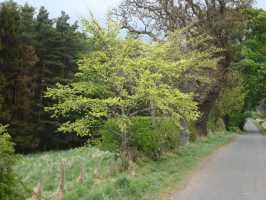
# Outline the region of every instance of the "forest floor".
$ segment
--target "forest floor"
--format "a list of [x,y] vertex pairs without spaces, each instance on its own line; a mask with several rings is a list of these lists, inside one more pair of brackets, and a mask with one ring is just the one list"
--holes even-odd
[[235,142],[219,151],[213,156],[206,163],[190,180],[183,189],[178,191],[170,200],[241,200],[265,200],[266,192],[266,175],[265,171],[266,161],[266,138],[259,133],[259,131],[254,124],[252,120],[248,120],[246,127],[247,130],[249,130],[248,134],[239,136]]
[[[164,156],[160,160],[155,161],[145,158],[140,159],[137,163],[133,164],[129,170],[124,172],[119,171],[119,161],[113,153],[101,151],[96,148],[90,147],[86,147],[65,151],[41,153],[32,155],[22,156],[16,167],[16,171],[21,179],[31,191],[39,182],[42,185],[45,199],[50,199],[53,193],[57,191],[61,177],[60,165],[64,165],[65,176],[64,189],[65,187],[64,200],[152,200],[167,199],[182,183],[207,157],[220,147],[230,142],[237,135],[229,133],[220,133],[211,135],[206,138],[200,139],[196,142],[181,148],[176,152],[170,153]],[[25,199],[29,197],[29,193],[24,192]],[[79,183],[81,175],[83,178],[83,183]]]

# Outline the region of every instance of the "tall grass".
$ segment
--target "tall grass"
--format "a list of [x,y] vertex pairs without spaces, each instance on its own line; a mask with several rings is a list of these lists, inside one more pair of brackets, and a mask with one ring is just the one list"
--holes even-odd
[[[96,148],[90,147],[85,147],[67,151],[43,153],[31,155],[23,157],[16,167],[17,172],[27,187],[33,188],[41,182],[44,199],[50,199],[58,189],[62,178],[62,170],[60,166],[62,161],[64,162],[64,200],[141,200],[160,199],[171,190],[175,188],[178,183],[196,166],[203,157],[211,153],[218,147],[229,142],[235,136],[231,134],[216,134],[179,149],[178,152],[174,152],[166,154],[159,161],[153,161],[144,157],[136,163],[131,165],[131,168],[127,171],[120,171],[121,160],[115,154],[105,151],[101,151]],[[32,195],[26,192],[24,194],[25,199]]]

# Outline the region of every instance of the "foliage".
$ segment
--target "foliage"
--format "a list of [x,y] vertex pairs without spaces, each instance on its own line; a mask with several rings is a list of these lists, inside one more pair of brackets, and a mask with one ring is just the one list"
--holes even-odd
[[266,135],[266,125],[265,127],[266,123],[266,120],[264,119],[258,119],[254,120],[254,122],[255,124],[259,130],[261,134]]
[[16,156],[15,156],[13,144],[10,137],[7,132],[7,126],[0,125],[0,199],[11,200],[15,200],[18,196],[17,191],[18,191],[15,173],[14,174],[13,168],[15,164],[16,160]]
[[[249,8],[253,2],[249,0],[214,0],[210,1],[198,0],[194,1],[182,0],[177,1],[169,0],[162,1],[160,0],[123,0],[118,8],[114,10],[114,15],[122,25],[126,29],[132,34],[136,36],[148,36],[154,40],[162,40],[167,39],[169,31],[172,32],[188,26],[188,32],[183,36],[189,38],[201,34],[207,34],[212,37],[212,40],[207,42],[208,45],[216,45],[214,47],[224,49],[220,53],[216,54],[217,57],[221,57],[216,71],[205,71],[213,80],[210,85],[202,84],[197,84],[198,80],[190,83],[188,88],[192,88],[201,94],[195,98],[198,102],[201,115],[196,124],[199,135],[207,135],[207,122],[210,111],[214,108],[218,98],[226,82],[227,73],[232,69],[232,64],[240,59],[239,54],[240,49],[239,44],[243,39],[246,33],[246,27],[247,21],[246,17],[242,12],[245,8]],[[200,75],[199,71],[196,75]]]
[[218,118],[221,117],[225,122],[228,129],[235,127],[242,128],[247,117],[249,117],[247,110],[254,109],[265,97],[265,71],[266,67],[265,63],[266,59],[264,50],[266,45],[264,35],[265,37],[265,12],[261,10],[251,9],[242,12],[248,19],[247,27],[245,28],[246,32],[246,39],[240,44],[242,60],[234,65],[233,68],[227,79],[228,80],[217,102],[218,102],[216,106],[213,110],[212,114],[209,118],[214,126]]
[[263,135],[266,135],[266,110],[258,110],[260,111],[256,110],[258,111],[254,111],[250,113],[250,117],[251,117],[254,123]]
[[242,129],[244,125],[245,119],[250,115],[245,110],[245,99],[247,94],[246,90],[244,86],[244,79],[242,74],[235,70],[230,73],[227,73],[231,76],[227,78],[228,82],[226,83],[226,87],[222,90],[221,94],[217,101],[216,105],[213,109],[210,115],[208,124],[209,128],[213,131],[217,130],[219,127],[219,123],[225,123],[225,125],[228,130],[237,129]]
[[[140,153],[144,153],[145,155],[155,159],[159,158],[163,152],[166,152],[170,150],[177,149],[179,146],[179,129],[176,125],[174,120],[167,118],[158,119],[155,126],[152,125],[152,119],[149,117],[135,117],[131,119],[131,123],[128,129],[129,129],[128,142],[131,149],[135,154]],[[116,119],[111,119],[106,122],[104,126],[100,132],[102,137],[101,140],[101,145],[106,149],[113,151],[119,152],[122,143],[121,136],[122,134],[119,128],[119,123],[117,123]],[[137,156],[136,154],[132,156]]]
[[[81,136],[86,136],[95,133],[95,130],[104,123],[106,119],[115,119],[121,138],[120,149],[128,158],[130,144],[129,140],[130,128],[134,116],[150,116],[153,128],[155,128],[159,117],[168,117],[174,120],[178,127],[181,119],[192,121],[198,118],[197,104],[193,100],[193,95],[189,93],[181,92],[176,84],[183,71],[216,66],[217,60],[212,55],[218,51],[214,47],[204,48],[202,51],[189,49],[185,50],[181,44],[185,42],[181,32],[176,32],[169,35],[169,40],[162,42],[145,43],[138,39],[135,39],[129,36],[124,38],[119,37],[120,27],[110,20],[107,28],[101,27],[96,20],[92,19],[91,21],[84,21],[85,26],[87,33],[87,41],[93,49],[80,61],[79,70],[75,77],[75,81],[67,85],[57,84],[57,87],[49,89],[45,96],[57,102],[51,106],[47,107],[47,111],[51,112],[55,118],[65,119],[65,123],[60,126],[59,130],[66,133],[74,132]],[[192,46],[199,37],[187,41],[187,45]],[[202,35],[201,41],[205,41]]]
[[243,128],[245,120],[248,116],[246,112],[245,111],[245,105],[246,91],[244,87],[242,75],[236,72],[233,72],[229,82],[227,86],[223,91],[221,96],[218,101],[219,101],[217,106],[218,112],[221,117],[225,122],[227,128],[229,129],[234,127]]
[[[120,200],[134,200],[167,199],[166,195],[171,191],[176,189],[177,185],[199,164],[200,160],[222,145],[228,143],[235,136],[231,134],[216,134],[200,140],[181,149],[176,153],[167,154],[159,161],[155,161],[147,159],[140,161],[130,171],[124,172],[120,172],[121,161],[117,159],[114,153],[102,151],[92,147],[86,148],[86,147],[64,151],[40,153],[24,156],[16,166],[16,171],[24,182],[32,189],[41,181],[44,189],[44,196],[47,200],[57,189],[59,181],[59,168],[61,160],[65,160],[65,191],[64,200],[90,199],[109,200],[113,199]],[[80,166],[85,166],[85,181],[82,185],[76,181],[80,173]],[[23,200],[28,197],[26,192]]]
[[266,13],[264,10],[250,9],[246,11],[246,14],[249,18],[248,31],[247,39],[242,45],[242,55],[244,59],[240,62],[238,67],[244,76],[245,78],[245,88],[247,89],[248,93],[245,101],[247,109],[252,109],[256,107],[262,100],[266,98],[266,50]]
[[28,4],[21,6],[12,1],[2,1],[0,4],[0,82],[0,121],[9,125],[9,131],[16,145],[17,150],[24,151],[48,148],[58,146],[68,138],[61,137],[61,141],[54,133],[56,130],[57,122],[51,119],[43,110],[44,106],[51,103],[48,101],[44,101],[43,94],[47,87],[59,82],[65,83],[72,78],[77,68],[75,61],[82,48],[82,34],[78,32],[76,24],[73,25],[68,22],[69,18],[63,11],[61,16],[54,20],[50,20],[48,11],[42,6],[38,12]]

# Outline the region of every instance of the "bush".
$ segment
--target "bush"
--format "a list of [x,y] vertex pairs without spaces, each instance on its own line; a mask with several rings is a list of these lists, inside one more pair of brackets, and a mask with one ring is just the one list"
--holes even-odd
[[[149,157],[155,159],[159,158],[162,153],[166,151],[173,150],[179,146],[179,131],[178,127],[172,119],[168,118],[158,118],[155,126],[153,126],[151,118],[147,117],[135,117],[131,119],[131,123],[129,129],[129,149],[135,153],[142,153]],[[121,134],[116,119],[112,119],[107,121],[105,125],[101,130],[102,140],[101,144],[103,148],[113,151],[119,152],[121,149]]]
[[198,131],[196,127],[195,122],[189,122],[189,128],[188,126],[190,133],[189,138],[189,142],[193,142],[192,143],[197,141],[198,135]]
[[136,146],[138,151],[143,152],[147,155],[151,157],[155,158],[159,156],[161,152],[161,141],[160,141],[162,137],[160,133],[156,129],[152,127],[152,123],[150,119],[151,118],[144,118],[138,117],[140,118],[134,118],[132,121],[132,126],[130,130],[132,137],[132,141],[134,146]]
[[245,111],[245,105],[246,91],[243,85],[243,77],[239,74],[235,72],[232,72],[230,79],[226,86],[222,91],[218,99],[217,100],[216,104],[209,115],[208,122],[208,128],[212,131],[216,131],[219,126],[222,123],[217,123],[221,118],[225,124],[227,130],[234,130],[243,129],[244,124],[247,117],[249,117],[249,113]]
[[231,114],[226,116],[226,120],[227,124],[226,122],[227,128],[228,130],[232,130],[234,128],[240,128],[242,130],[245,124],[246,119],[250,117],[250,114],[247,112],[239,112],[235,113],[231,113]]
[[13,144],[9,135],[8,134],[5,126],[0,125],[0,199],[10,200],[13,199],[17,199],[17,197],[15,193],[16,186],[16,182],[15,175],[13,170],[13,166],[14,166],[16,160],[14,151]]
[[212,112],[209,117],[209,125],[210,129],[215,130],[217,127],[217,119],[222,118],[225,123],[227,130],[230,130],[238,128],[242,129],[245,122],[245,120],[248,116],[248,115],[245,111],[245,105],[246,91],[244,87],[243,78],[240,74],[236,72],[232,72],[230,75],[229,80],[226,86],[222,91],[220,96],[217,101],[216,105],[212,111]]

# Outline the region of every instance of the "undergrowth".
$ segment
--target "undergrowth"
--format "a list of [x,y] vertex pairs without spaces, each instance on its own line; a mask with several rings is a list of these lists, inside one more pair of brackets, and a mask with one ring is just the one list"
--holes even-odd
[[[29,189],[33,189],[40,182],[43,187],[43,195],[46,199],[50,199],[52,195],[59,188],[60,174],[60,164],[63,160],[65,167],[65,185],[64,200],[109,200],[113,199],[118,200],[150,200],[163,199],[169,192],[174,190],[179,182],[195,168],[201,159],[208,155],[219,147],[229,142],[234,136],[234,134],[226,133],[221,133],[212,135],[206,138],[200,139],[194,143],[181,148],[176,152],[166,153],[161,159],[156,161],[146,158],[139,159],[136,163],[132,163],[130,169],[124,172],[120,170],[121,161],[116,154],[99,150],[93,147],[85,147],[67,151],[43,153],[24,156],[16,166],[16,172],[20,175],[21,179]],[[77,178],[81,175],[82,167],[84,170],[84,182],[80,183]],[[31,195],[25,191],[23,194],[26,199]]]

